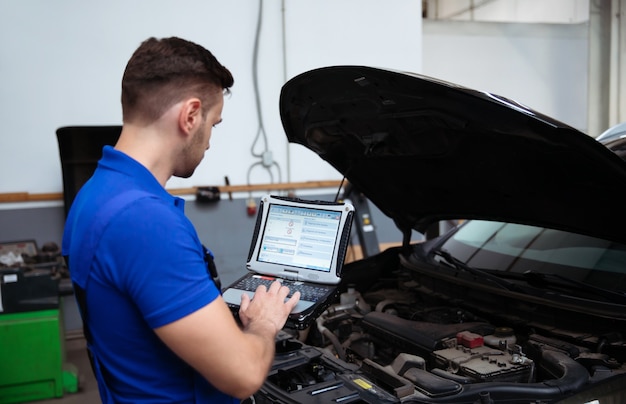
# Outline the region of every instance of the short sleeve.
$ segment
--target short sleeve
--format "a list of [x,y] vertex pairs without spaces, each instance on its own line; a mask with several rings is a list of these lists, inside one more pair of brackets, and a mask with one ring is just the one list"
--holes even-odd
[[102,264],[102,276],[117,287],[123,295],[128,296],[151,328],[157,328],[182,318],[212,302],[220,293],[208,273],[203,253],[202,245],[192,224],[182,211],[156,198],[145,198],[133,203],[110,224],[103,237],[102,254],[98,254],[98,259]]

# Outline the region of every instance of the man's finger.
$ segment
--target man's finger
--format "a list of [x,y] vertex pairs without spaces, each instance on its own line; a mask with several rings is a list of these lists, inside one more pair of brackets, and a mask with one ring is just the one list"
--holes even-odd
[[240,311],[246,311],[249,305],[251,300],[247,293],[243,293],[241,296]]
[[296,291],[286,303],[285,303],[287,307],[288,307],[290,311],[294,308],[300,299],[301,294],[300,293],[299,291]]
[[263,284],[261,284],[256,288],[255,293],[255,294],[260,292],[263,293],[267,292],[267,287]]
[[281,289],[282,283],[278,281],[274,281],[270,286],[268,292],[271,292],[276,293]]

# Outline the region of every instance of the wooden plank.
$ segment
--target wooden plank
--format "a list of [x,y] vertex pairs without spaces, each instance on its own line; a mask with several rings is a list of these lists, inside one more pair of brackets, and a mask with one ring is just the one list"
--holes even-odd
[[3,202],[21,202],[29,200],[28,199],[28,195],[30,195],[26,192],[17,192],[15,193],[8,193],[0,194],[0,201]]
[[[243,192],[273,191],[324,188],[336,188],[341,185],[341,181],[335,180],[325,180],[323,181],[311,181],[301,182],[279,183],[256,184],[246,185],[234,185],[216,186],[223,194]],[[10,203],[40,201],[50,201],[63,200],[63,193],[40,193],[16,192],[14,193],[0,193],[0,203]],[[184,195],[195,195],[198,188],[202,186],[187,188],[180,188],[166,189],[170,194],[179,196]]]

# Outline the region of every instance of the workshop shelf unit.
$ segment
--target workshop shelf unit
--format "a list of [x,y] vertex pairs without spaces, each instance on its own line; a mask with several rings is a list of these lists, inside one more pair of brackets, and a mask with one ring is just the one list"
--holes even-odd
[[[56,265],[47,263],[39,266],[0,267],[0,404],[13,403],[21,403],[38,400],[62,397],[65,392],[76,392],[78,388],[78,373],[72,364],[65,364],[65,336],[58,275],[55,271]],[[2,244],[4,250],[10,249],[30,259],[32,254],[22,254],[23,246],[33,245],[32,250],[37,250],[33,242],[14,242]]]

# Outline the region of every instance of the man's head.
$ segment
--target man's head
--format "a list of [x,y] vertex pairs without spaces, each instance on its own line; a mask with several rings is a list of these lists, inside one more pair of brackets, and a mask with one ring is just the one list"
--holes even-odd
[[223,94],[233,85],[233,77],[229,70],[220,64],[213,54],[201,46],[177,37],[160,39],[150,38],[143,42],[128,61],[122,80],[122,94],[121,98],[124,123],[149,124],[156,120],[173,105],[188,97],[196,97],[202,100],[203,116],[217,99],[216,93]]

